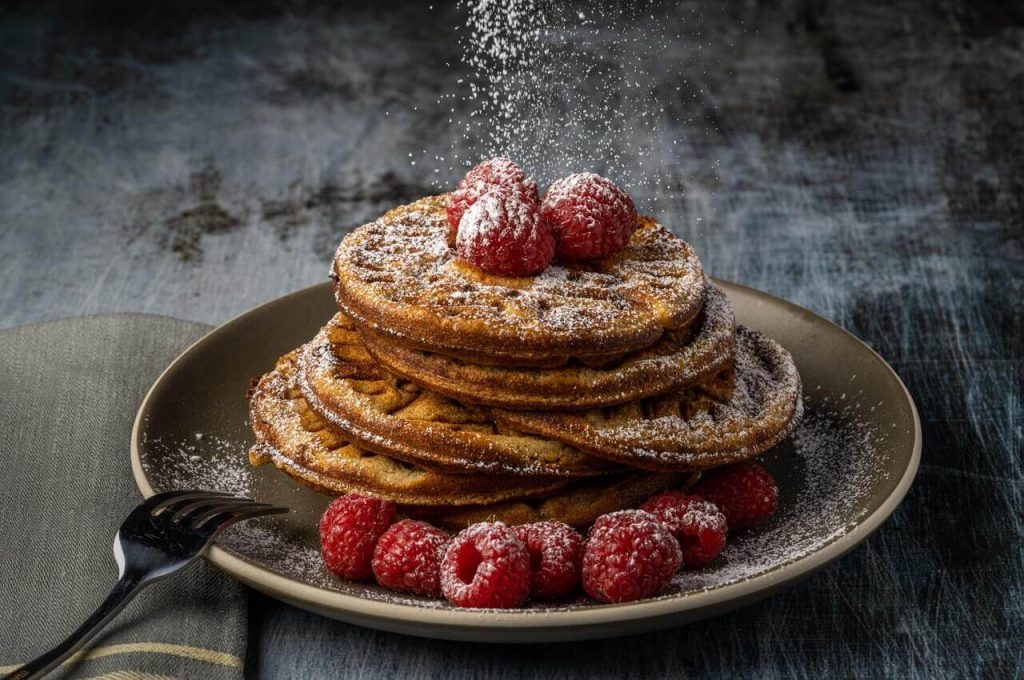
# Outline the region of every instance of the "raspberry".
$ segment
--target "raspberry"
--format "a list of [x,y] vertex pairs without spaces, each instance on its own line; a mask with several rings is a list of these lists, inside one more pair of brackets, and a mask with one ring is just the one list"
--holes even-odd
[[625,510],[604,515],[598,518],[592,528],[586,544],[583,560],[582,575],[584,590],[595,599],[602,602],[624,602],[638,600],[655,594],[666,585],[681,565],[682,558],[678,542],[651,514],[640,510]]
[[691,491],[711,501],[721,509],[726,518],[729,530],[733,531],[745,528],[762,521],[774,513],[777,506],[778,488],[772,476],[761,466],[750,462],[742,462],[715,469],[707,473],[692,487]]
[[371,562],[377,540],[392,523],[396,510],[395,505],[387,501],[357,494],[348,494],[335,499],[328,507],[320,522],[320,536],[322,553],[325,564],[332,572],[342,578],[354,580],[366,578],[372,574]]
[[717,506],[700,496],[687,495],[679,491],[669,491],[651,498],[641,506],[642,510],[649,512],[657,518],[679,542],[684,564],[696,566],[714,559],[721,551],[726,544],[727,524],[725,516]]
[[473,524],[458,534],[448,545],[441,562],[441,590],[449,602],[460,607],[480,607],[509,608],[519,606],[529,596],[530,582],[530,559],[528,550],[509,528],[500,522]]
[[496,157],[482,162],[470,170],[459,183],[449,199],[446,209],[448,222],[450,226],[452,242],[457,234],[460,222],[465,211],[474,204],[479,197],[495,186],[513,187],[518,186],[530,188],[536,193],[536,184],[527,179],[522,169],[512,160],[502,157]]
[[593,173],[581,173],[568,176],[553,183],[546,192],[541,206],[541,218],[552,230],[557,241],[556,256],[565,261],[599,259],[618,251],[628,243],[637,226],[637,213],[634,203],[627,193],[610,180]]
[[541,522],[513,527],[513,532],[525,545],[529,551],[531,564],[531,596],[536,599],[554,599],[566,597],[576,591],[579,587],[583,549],[583,541],[579,533],[567,524],[560,522]]
[[504,276],[526,276],[538,273],[547,267],[553,257],[555,246],[554,238],[549,228],[540,221],[537,196],[521,188],[493,187],[477,199],[477,201],[463,214],[456,242],[459,257],[488,273]]
[[441,597],[440,576],[440,552],[450,539],[447,533],[425,522],[406,519],[391,525],[379,539],[373,554],[372,565],[373,574],[380,585],[401,592],[410,592],[435,597]]

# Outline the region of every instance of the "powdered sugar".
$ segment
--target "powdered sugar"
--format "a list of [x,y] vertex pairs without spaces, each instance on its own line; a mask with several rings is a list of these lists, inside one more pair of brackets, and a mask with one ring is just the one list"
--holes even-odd
[[867,511],[866,506],[874,489],[871,482],[879,473],[884,461],[874,442],[877,435],[874,429],[858,422],[851,413],[818,410],[809,412],[795,432],[791,442],[766,455],[769,469],[773,470],[780,482],[779,510],[766,525],[731,536],[719,559],[704,569],[680,572],[673,581],[675,592],[690,592],[715,588],[746,579],[795,561],[831,543],[848,532]]
[[[589,168],[616,179],[642,200],[680,187],[666,175],[665,166],[686,165],[694,176],[717,176],[717,162],[691,153],[695,141],[714,131],[715,99],[707,94],[693,65],[706,61],[700,54],[710,38],[703,35],[700,5],[692,6],[689,18],[677,10],[667,17],[665,2],[569,3],[539,0],[462,0],[466,25],[455,27],[469,74],[437,100],[438,114],[447,115],[455,134],[450,151],[435,158],[450,175],[486,156],[509,153],[545,183],[575,171]],[[694,139],[679,136],[679,129],[687,130]],[[730,49],[719,42],[716,50]]]
[[592,193],[604,203],[613,203],[619,201],[619,196],[614,190],[614,186],[598,174],[589,172],[575,173],[555,181],[551,184],[545,193],[544,199],[545,203],[557,204],[584,190],[588,193]]
[[[318,545],[314,543],[300,543],[295,540],[294,535],[279,524],[259,521],[249,521],[229,527],[217,540],[220,546],[239,556],[256,563],[273,572],[304,583],[327,589],[337,589],[341,581],[326,568]],[[315,523],[309,530],[315,534]]]
[[725,528],[725,526],[720,512],[715,512],[713,508],[704,506],[694,503],[687,507],[687,508],[680,518],[680,523],[686,526],[695,527],[699,529],[714,529]]
[[[169,441],[162,438],[145,440],[144,444],[154,455],[142,457],[142,466],[153,486],[160,490],[197,489],[220,491],[242,496],[250,496],[252,489],[252,470],[247,464],[244,454],[247,444],[222,438],[209,433],[194,433],[191,439],[180,441]],[[159,458],[159,465],[152,464]]]
[[459,228],[457,243],[462,245],[479,241],[486,244],[488,240],[488,227],[496,228],[500,221],[504,210],[500,192],[491,192],[479,197],[476,201],[463,215]]

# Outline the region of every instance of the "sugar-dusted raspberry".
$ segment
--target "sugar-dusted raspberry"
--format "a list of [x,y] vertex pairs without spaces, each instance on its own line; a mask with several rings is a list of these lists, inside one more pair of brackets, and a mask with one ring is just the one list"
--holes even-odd
[[554,238],[549,227],[541,222],[538,202],[535,195],[521,188],[493,187],[481,196],[463,215],[455,244],[460,258],[489,273],[504,276],[526,276],[538,273],[547,267],[553,256],[555,247]]
[[512,531],[526,546],[530,554],[531,566],[531,596],[535,599],[555,599],[569,596],[579,588],[581,573],[583,549],[583,539],[577,531],[565,523],[553,521],[515,526]]
[[395,504],[387,501],[357,494],[347,494],[336,499],[329,505],[320,522],[320,535],[322,556],[327,567],[339,577],[352,580],[367,578],[372,574],[371,563],[375,546],[379,538],[393,522],[396,510]]
[[701,496],[712,502],[720,508],[725,516],[730,532],[748,527],[764,520],[776,511],[778,496],[778,488],[772,476],[762,466],[749,462],[742,462],[717,468],[706,473],[691,489],[693,493]]
[[642,510],[624,510],[600,516],[594,524],[587,540],[583,559],[582,578],[584,588],[591,597],[602,602],[626,602],[646,598],[660,591],[670,580],[681,564],[682,559],[678,542],[654,516]]
[[440,553],[449,540],[448,533],[423,521],[404,519],[390,526],[379,539],[373,554],[372,565],[373,574],[380,585],[401,592],[410,592],[435,597],[441,597],[440,576]]
[[551,227],[556,239],[556,256],[566,261],[595,259],[605,257],[623,248],[629,241],[637,226],[637,212],[633,201],[627,193],[610,180],[593,173],[581,173],[568,176],[553,183],[548,189],[542,202],[541,215],[543,221]]
[[478,198],[495,186],[528,188],[537,194],[536,182],[527,179],[522,169],[511,158],[497,157],[482,162],[471,169],[458,184],[456,190],[451,194],[446,208],[447,218],[451,231],[451,239],[453,243],[462,218],[466,210],[475,203]]
[[725,516],[715,504],[699,496],[685,494],[679,491],[669,491],[653,497],[641,506],[642,510],[649,512],[659,520],[679,542],[684,564],[690,566],[703,564],[713,559],[719,554],[726,544],[727,524]]
[[526,547],[507,526],[500,522],[486,522],[472,525],[455,536],[448,545],[441,562],[441,585],[443,594],[449,602],[460,607],[512,608],[521,604],[529,597],[530,583],[530,557]]

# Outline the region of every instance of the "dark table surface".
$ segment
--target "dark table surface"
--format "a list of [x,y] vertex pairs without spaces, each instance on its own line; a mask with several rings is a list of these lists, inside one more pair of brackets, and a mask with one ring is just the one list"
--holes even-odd
[[[904,505],[882,529],[854,553],[785,594],[715,620],[640,637],[553,646],[500,647],[411,639],[332,622],[254,595],[250,671],[264,677],[651,677],[711,674],[736,677],[909,676],[1020,676],[1024,667],[1024,423],[1022,419],[1024,295],[1024,5],[983,2],[782,2],[679,5],[650,19],[678,23],[678,38],[641,92],[665,104],[659,130],[682,143],[660,150],[657,189],[634,187],[641,204],[694,244],[711,273],[786,297],[850,329],[890,360],[918,402],[925,434],[921,472]],[[0,326],[102,311],[142,311],[217,323],[273,297],[324,279],[332,250],[346,230],[397,204],[453,184],[460,171],[434,157],[481,152],[453,130],[437,99],[466,75],[453,29],[464,20],[458,8],[406,5],[335,8],[313,4],[181,2],[170,3],[88,2],[30,8],[17,2],[0,11]],[[615,141],[624,167],[636,159],[632,133]]]

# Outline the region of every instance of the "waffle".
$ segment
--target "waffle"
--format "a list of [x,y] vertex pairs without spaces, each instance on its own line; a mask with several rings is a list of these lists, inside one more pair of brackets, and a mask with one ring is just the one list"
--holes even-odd
[[638,468],[660,471],[701,470],[754,457],[781,442],[792,432],[802,412],[801,381],[790,354],[768,337],[741,326],[736,333],[735,367],[705,385],[672,395],[656,397],[614,408],[579,412],[557,412],[492,410],[498,424],[558,440],[603,457]]
[[630,355],[620,363],[600,368],[585,366],[575,362],[548,370],[522,369],[471,364],[440,354],[409,349],[396,344],[385,334],[362,329],[363,340],[372,356],[392,372],[442,395],[465,402],[512,409],[575,410],[616,405],[684,388],[718,372],[732,360],[735,323],[732,307],[723,292],[711,286],[703,313],[687,327],[668,332],[652,347]]
[[514,524],[554,520],[585,527],[602,514],[637,505],[658,492],[692,482],[703,470],[756,456],[787,438],[802,414],[800,378],[790,355],[774,341],[736,324],[727,296],[708,281],[693,250],[650,218],[642,216],[627,247],[612,256],[594,262],[554,265],[534,277],[508,278],[489,275],[455,258],[445,213],[446,194],[399,207],[348,235],[337,249],[331,271],[339,312],[311,341],[285,356],[252,389],[249,412],[257,440],[249,455],[253,464],[271,463],[299,481],[330,494],[357,492],[389,499],[399,505],[402,513],[454,529],[489,519]]
[[250,394],[250,421],[256,437],[256,444],[250,452],[250,461],[255,465],[271,463],[297,480],[321,491],[334,494],[357,492],[383,497],[401,505],[454,507],[468,505],[483,505],[550,494],[567,486],[570,480],[551,477],[530,478],[481,474],[444,474],[373,453],[352,445],[307,405],[296,383],[296,356],[295,351],[281,358],[274,370],[261,378]]
[[578,477],[613,472],[621,467],[601,458],[591,456],[558,441],[514,432],[500,432],[484,410],[468,407],[391,374],[368,354],[352,322],[338,314],[298,354],[298,385],[309,407],[362,448],[442,472],[483,472],[493,474]]
[[647,217],[639,218],[638,227],[627,247],[608,258],[587,263],[552,266],[535,277],[509,278],[490,276],[458,260],[448,241],[449,230],[445,213],[446,195],[425,198],[388,212],[381,218],[350,233],[339,246],[332,266],[336,297],[341,311],[360,325],[389,335],[402,346],[445,354],[473,362],[517,366],[549,367],[566,363],[571,357],[595,364],[649,347],[667,331],[685,326],[701,311],[707,291],[701,263],[690,246]]
[[584,527],[593,523],[600,515],[640,505],[646,499],[671,488],[693,483],[699,475],[690,475],[674,473],[635,473],[587,481],[554,493],[546,498],[498,503],[493,505],[451,509],[423,508],[405,508],[406,514],[428,520],[440,526],[455,530],[483,521],[501,521],[510,525],[525,524],[542,521],[560,521],[578,527]]

